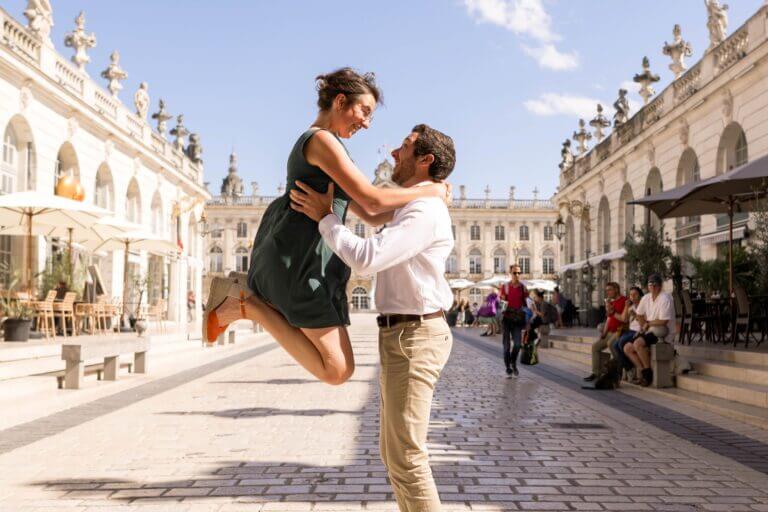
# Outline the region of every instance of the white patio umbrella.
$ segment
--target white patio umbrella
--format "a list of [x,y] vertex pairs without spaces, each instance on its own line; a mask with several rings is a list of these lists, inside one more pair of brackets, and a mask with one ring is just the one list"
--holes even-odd
[[472,281],[463,278],[459,279],[452,279],[448,281],[449,285],[452,289],[458,290],[462,290],[470,287],[476,284]]
[[[64,238],[68,239],[68,248],[70,256],[70,279],[73,272],[72,250],[75,245],[80,249],[89,250],[83,243],[89,243],[93,246],[106,241],[113,237],[127,232],[140,230],[143,226],[110,216],[101,218],[95,223],[89,226],[82,225],[74,226],[35,224],[32,228],[32,236],[39,236]],[[25,226],[12,226],[0,229],[0,235],[21,235],[25,236],[29,234],[29,228]]]
[[33,288],[32,271],[32,246],[35,226],[39,225],[78,229],[87,229],[100,219],[108,215],[108,211],[93,205],[54,195],[35,191],[24,191],[0,196],[0,226],[11,228],[23,227],[26,231],[28,248],[26,266],[25,270],[27,275],[27,288],[31,292]]
[[83,245],[88,249],[92,251],[105,250],[124,250],[123,302],[123,324],[127,318],[128,264],[128,255],[130,250],[144,250],[157,254],[166,255],[174,253],[179,251],[178,247],[172,242],[152,232],[145,229],[139,229],[115,234],[107,239],[103,240],[86,241]]
[[477,286],[484,288],[488,287],[499,288],[509,281],[508,277],[494,276],[496,277],[489,278],[481,281],[477,283]]
[[554,281],[542,279],[532,279],[530,280],[523,280],[523,282],[527,288],[532,290],[537,289],[552,292],[558,286]]

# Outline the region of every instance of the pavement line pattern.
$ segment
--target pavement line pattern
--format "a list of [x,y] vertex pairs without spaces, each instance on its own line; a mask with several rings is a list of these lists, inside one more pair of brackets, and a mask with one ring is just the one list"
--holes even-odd
[[[702,421],[654,403],[621,393],[583,389],[581,379],[573,374],[543,363],[526,368],[533,373],[572,390],[610,407],[632,416],[664,431],[735,461],[763,474],[768,474],[768,445],[759,441]],[[462,332],[453,330],[454,338],[475,347],[494,359],[501,361],[500,347]]]
[[162,378],[77,406],[0,431],[0,455],[62,432],[145,399],[149,398],[217,371],[278,348],[278,343],[272,342],[256,348],[230,356]]

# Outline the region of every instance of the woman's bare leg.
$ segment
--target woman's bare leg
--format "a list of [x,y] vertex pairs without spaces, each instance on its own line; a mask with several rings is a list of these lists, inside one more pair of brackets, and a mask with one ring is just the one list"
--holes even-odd
[[[341,326],[318,329],[301,329],[291,326],[279,312],[254,297],[245,301],[245,318],[260,323],[298,363],[323,382],[334,385],[339,385],[349,379],[354,370],[354,359],[348,334],[345,328]],[[226,325],[242,318],[238,299],[230,297],[215,310],[220,325]]]

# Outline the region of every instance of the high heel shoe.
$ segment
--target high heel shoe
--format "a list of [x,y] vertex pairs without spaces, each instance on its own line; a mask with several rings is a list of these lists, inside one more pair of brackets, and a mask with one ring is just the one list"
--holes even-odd
[[216,310],[227,298],[231,297],[239,300],[241,318],[245,318],[245,301],[254,294],[247,286],[246,281],[239,275],[226,278],[220,277],[214,278],[211,284],[207,303],[203,313],[202,332],[203,341],[209,344],[214,343],[218,336],[227,330],[228,324],[221,326],[216,315]]

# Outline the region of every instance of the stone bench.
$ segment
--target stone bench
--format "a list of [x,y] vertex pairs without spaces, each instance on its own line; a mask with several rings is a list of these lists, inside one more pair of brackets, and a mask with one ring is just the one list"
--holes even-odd
[[64,389],[80,389],[86,369],[85,361],[103,358],[103,370],[104,380],[116,380],[120,366],[119,357],[125,354],[134,354],[133,368],[135,373],[146,373],[147,367],[147,352],[151,343],[148,338],[114,336],[93,339],[75,343],[62,344],[62,359],[67,363],[64,372]]
[[[84,372],[85,376],[96,374],[97,376],[97,380],[102,380],[102,376],[104,369],[104,363],[96,363],[96,364],[85,365]],[[56,377],[58,389],[63,389],[64,381],[66,373],[66,370],[59,370],[61,371],[52,372],[45,375],[51,375]],[[120,363],[120,369],[127,369],[129,374],[132,372],[133,363],[131,362]]]

